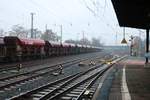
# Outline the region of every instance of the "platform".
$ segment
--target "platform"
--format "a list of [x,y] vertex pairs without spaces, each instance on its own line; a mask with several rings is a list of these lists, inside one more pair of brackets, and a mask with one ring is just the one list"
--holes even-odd
[[[130,57],[128,57],[128,58],[120,62],[117,67],[118,67],[118,69],[117,74],[116,74],[112,83],[112,84],[109,95],[109,100],[150,100],[150,69],[149,65],[146,65],[145,67],[145,63],[144,58]],[[125,73],[125,78],[124,76]]]
[[150,100],[150,64],[149,64],[145,66],[145,59],[141,57],[128,57],[126,58],[118,63],[118,64],[114,66],[114,69],[108,76],[105,80],[102,87],[96,100]]

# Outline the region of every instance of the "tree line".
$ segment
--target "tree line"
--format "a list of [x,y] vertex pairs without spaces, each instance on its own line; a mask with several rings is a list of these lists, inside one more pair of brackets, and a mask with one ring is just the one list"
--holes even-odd
[[93,37],[91,41],[86,38],[83,39],[83,38],[79,40],[75,40],[69,39],[70,40],[65,40],[66,43],[70,43],[84,45],[88,45],[92,46],[101,47],[102,45],[101,40],[100,42],[100,38],[95,38]]
[[[3,29],[0,29],[0,37],[8,35],[6,36],[16,36],[22,38],[29,38],[31,34],[30,35],[31,31],[30,29],[27,29],[20,25],[13,25],[10,31],[6,32],[5,33]],[[54,32],[50,29],[46,29],[45,32],[43,32],[40,30],[36,28],[36,29],[33,30],[33,37],[37,39],[41,39],[49,41],[55,41],[59,42],[61,38],[62,37],[58,36],[56,32]],[[100,40],[100,38],[92,38],[92,40],[90,40],[86,38],[81,38],[80,40],[76,40],[70,39],[64,41],[64,42],[69,43],[84,45],[89,45],[98,47],[102,46],[102,44]]]

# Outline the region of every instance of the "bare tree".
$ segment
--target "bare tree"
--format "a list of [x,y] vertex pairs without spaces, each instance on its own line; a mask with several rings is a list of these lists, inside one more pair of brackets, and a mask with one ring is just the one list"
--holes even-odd
[[22,26],[18,25],[14,25],[14,27],[13,25],[11,31],[9,31],[9,35],[12,36],[23,37],[27,37],[28,33],[28,31]]
[[35,38],[40,39],[42,34],[42,30],[41,32],[40,30],[36,28],[36,29],[33,30],[34,36]]
[[91,45],[90,39],[89,41],[87,38],[85,38],[78,41],[76,40],[69,39],[64,42],[69,43],[84,45]]
[[79,42],[79,44],[84,45],[91,45],[91,41],[86,38],[82,38]]
[[0,29],[0,37],[4,36],[4,30],[2,29]]
[[99,38],[92,38],[92,45],[95,46],[99,47],[102,46],[102,45]]
[[44,32],[45,33],[41,35],[41,39],[49,41],[59,41],[60,37],[58,36],[57,35],[57,34],[52,31],[53,30],[48,29]]
[[79,41],[70,39],[69,39],[64,42],[69,43],[71,43],[83,45],[90,45],[98,47],[102,46],[102,43],[100,42],[100,38],[92,38],[92,41],[91,41],[86,38],[80,40]]
[[79,41],[74,40],[70,39],[66,40],[65,39],[65,43],[68,43],[79,44]]

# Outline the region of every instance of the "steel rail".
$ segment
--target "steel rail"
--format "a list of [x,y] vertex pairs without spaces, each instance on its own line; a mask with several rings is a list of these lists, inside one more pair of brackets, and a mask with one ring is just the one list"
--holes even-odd
[[[55,68],[55,69],[50,69],[50,70],[48,70],[46,69],[46,72],[43,73],[40,73],[40,74],[39,73],[36,73],[33,75],[26,78],[23,78],[23,79],[18,80],[14,82],[7,82],[8,83],[0,86],[1,91],[3,89],[20,83],[26,81],[32,80],[33,78],[39,77],[39,76],[42,76],[54,71],[58,70],[58,68]],[[73,62],[71,64],[68,65],[63,67],[67,67],[71,65],[78,63],[78,62],[74,62],[74,63]],[[12,78],[16,78],[16,77],[10,77],[9,79],[11,79],[12,80]],[[8,78],[6,78],[3,80],[5,82],[5,80],[8,80]],[[17,77],[22,77],[19,75]],[[38,69],[38,71],[42,71]],[[21,75],[25,75],[25,74],[21,74]],[[33,74],[35,71],[32,72]],[[87,60],[87,59],[84,59],[84,60]],[[29,74],[29,73],[26,73],[26,74]],[[83,61],[83,60],[82,61]],[[80,61],[79,61],[80,62]],[[70,62],[69,63],[70,63]],[[66,64],[66,63],[65,63]],[[54,66],[55,67],[55,66]],[[44,68],[45,69],[45,68]],[[31,73],[31,72],[30,72]],[[2,79],[1,80],[2,80]]]
[[[45,89],[46,87],[50,87],[51,85],[58,84],[60,81],[56,81],[56,82],[48,84],[40,87],[39,88],[35,89],[28,92],[27,93],[24,93],[22,95],[19,95],[12,98],[11,98],[12,100],[16,100],[17,99],[18,100],[18,97],[20,99],[21,97],[24,97],[25,95],[31,95],[32,93],[35,93],[37,91],[41,90],[41,89]],[[72,80],[76,78],[79,78],[80,76],[83,75],[99,67],[100,65],[99,66],[96,66],[88,70],[77,75],[76,77],[74,77],[73,78],[65,82],[65,83],[64,83],[61,86],[52,91],[51,93],[53,92],[53,93],[59,90],[62,87],[71,82]],[[61,80],[62,81],[62,80]]]

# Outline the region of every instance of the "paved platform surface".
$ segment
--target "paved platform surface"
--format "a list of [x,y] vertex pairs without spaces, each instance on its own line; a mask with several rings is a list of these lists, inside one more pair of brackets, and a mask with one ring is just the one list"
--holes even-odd
[[114,79],[113,79],[109,94],[109,100],[150,100],[150,64],[145,67],[145,63],[144,58],[130,57],[127,58],[119,63],[118,63],[116,67],[117,71],[115,74]]

